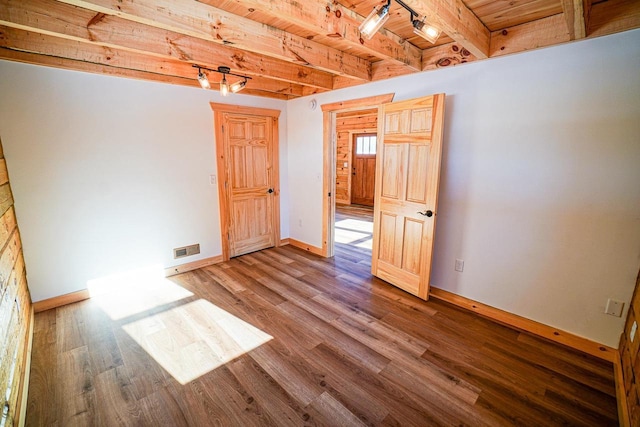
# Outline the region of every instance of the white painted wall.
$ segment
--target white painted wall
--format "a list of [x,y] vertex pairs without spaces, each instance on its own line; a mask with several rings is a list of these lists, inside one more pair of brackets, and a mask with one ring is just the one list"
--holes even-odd
[[[432,279],[432,285],[616,348],[640,264],[640,30],[521,54],[359,86],[316,96],[319,104],[395,92],[397,101],[442,92],[447,94],[444,152]],[[291,213],[291,237],[321,247],[322,173],[322,111],[308,109],[309,97],[287,103]],[[603,314],[607,297],[627,302],[622,319]],[[464,273],[454,272],[455,258],[465,259]]]
[[[22,239],[32,299],[37,301],[86,288],[87,281],[115,273],[158,264],[167,267],[219,255],[221,251],[217,186],[209,186],[209,174],[216,174],[213,114],[208,103],[213,101],[284,110],[286,102],[239,95],[223,98],[217,92],[54,69],[0,61],[0,132],[8,165]],[[289,221],[286,128],[286,112],[280,118],[281,233],[288,238]],[[201,255],[173,260],[172,248],[200,242]]]

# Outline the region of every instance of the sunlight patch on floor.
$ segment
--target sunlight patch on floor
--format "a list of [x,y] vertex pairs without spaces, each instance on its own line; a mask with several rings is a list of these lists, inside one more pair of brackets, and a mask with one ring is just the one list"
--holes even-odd
[[104,312],[113,320],[119,320],[167,304],[192,296],[192,293],[165,278],[163,266],[158,265],[111,275],[105,277],[88,281],[87,285],[93,302],[97,303]]
[[168,372],[183,385],[250,351],[274,338],[206,300],[200,299],[123,326],[124,330]]
[[335,228],[346,229],[356,231],[365,232],[370,234],[373,233],[373,223],[368,221],[359,220],[353,219],[346,219],[335,222]]
[[355,244],[356,247],[363,248],[367,249],[372,250],[373,244],[372,238],[368,238],[370,239],[356,243]]
[[367,221],[363,221],[352,219],[346,219],[335,222],[335,242],[339,244],[345,244],[368,249],[372,249],[372,243],[373,223]]
[[338,243],[348,244],[364,239],[371,238],[371,234],[357,232],[349,230],[340,230],[336,228],[335,238],[335,242]]

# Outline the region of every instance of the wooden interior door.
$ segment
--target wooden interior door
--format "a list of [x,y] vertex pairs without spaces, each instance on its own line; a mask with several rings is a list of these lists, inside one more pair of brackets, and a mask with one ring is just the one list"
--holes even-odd
[[372,274],[423,299],[428,299],[429,283],[437,204],[437,199],[442,146],[442,132],[444,117],[444,93],[433,96],[386,104],[381,108],[378,122],[379,132],[376,178],[376,197],[374,211],[374,238],[372,256]]
[[221,206],[221,217],[223,240],[228,239],[223,246],[223,258],[229,258],[275,246],[279,243],[279,209],[277,199],[279,192],[277,186],[277,119],[269,115],[256,115],[231,112],[223,112],[215,116],[220,124],[217,134],[218,138],[218,165],[224,169],[224,176],[220,186],[226,207]]
[[377,138],[376,134],[354,134],[353,136],[351,194],[351,202],[357,204],[369,206],[374,206],[375,187],[376,153]]

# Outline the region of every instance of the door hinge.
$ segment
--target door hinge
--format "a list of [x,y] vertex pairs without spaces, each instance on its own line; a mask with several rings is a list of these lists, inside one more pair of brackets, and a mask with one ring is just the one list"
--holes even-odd
[[331,197],[331,192],[329,192],[328,195],[328,197]]
[[222,129],[223,134],[224,132],[224,125],[222,125],[221,127]]
[[228,231],[227,235],[227,239],[230,240],[230,234]]

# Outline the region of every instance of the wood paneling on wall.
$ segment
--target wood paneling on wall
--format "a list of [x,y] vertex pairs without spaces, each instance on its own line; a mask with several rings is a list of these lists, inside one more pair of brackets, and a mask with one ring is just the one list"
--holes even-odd
[[337,150],[336,161],[336,203],[341,204],[351,204],[351,180],[352,158],[352,144],[351,135],[354,133],[371,133],[377,131],[377,117],[378,109],[372,109],[355,111],[340,113],[336,115],[336,131],[337,137],[336,146]]
[[640,384],[637,383],[640,381],[640,331],[635,331],[633,342],[630,338],[634,323],[640,323],[640,271],[636,282],[636,285],[626,321],[624,332],[621,337],[619,349],[621,358],[624,382],[624,388],[626,396],[631,425],[636,426],[640,426]]
[[33,318],[30,295],[27,284],[25,266],[20,237],[13,205],[13,199],[1,142],[0,140],[0,329],[2,344],[0,352],[0,392],[2,406],[3,426],[19,425],[23,399],[26,395],[25,376],[28,371],[28,365],[30,338],[30,329]]

